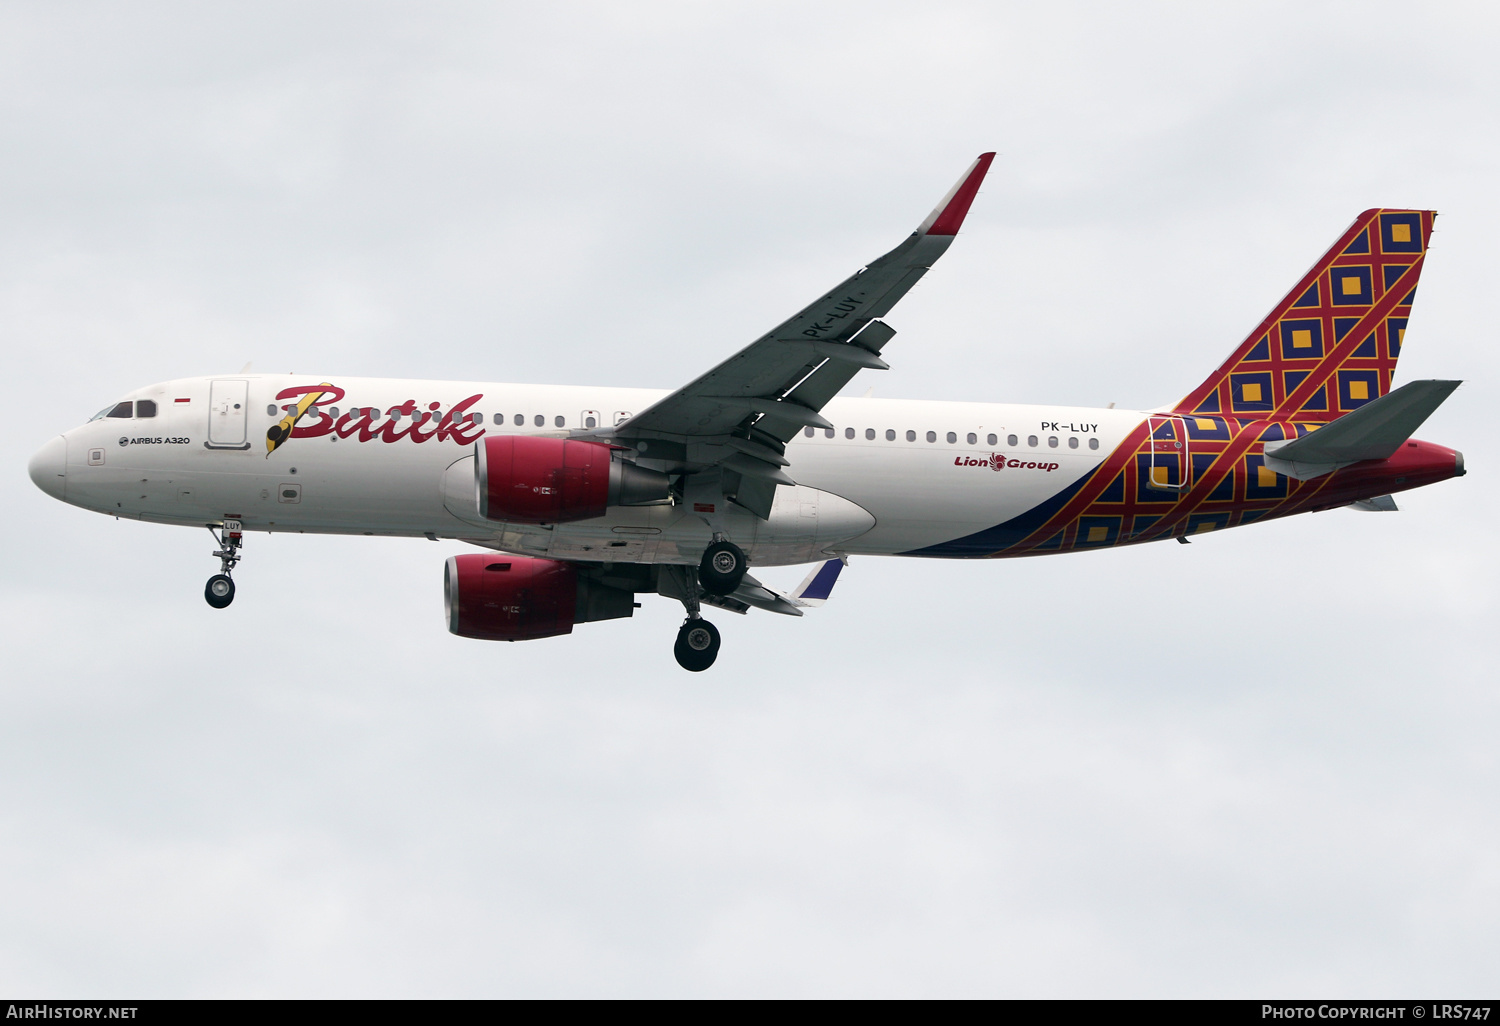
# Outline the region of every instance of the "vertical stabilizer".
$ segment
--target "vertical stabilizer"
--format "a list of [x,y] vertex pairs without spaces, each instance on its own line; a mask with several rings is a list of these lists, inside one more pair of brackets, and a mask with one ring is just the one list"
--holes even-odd
[[1389,393],[1433,225],[1435,211],[1382,209],[1365,210],[1217,371],[1174,407],[1176,413],[1327,422]]

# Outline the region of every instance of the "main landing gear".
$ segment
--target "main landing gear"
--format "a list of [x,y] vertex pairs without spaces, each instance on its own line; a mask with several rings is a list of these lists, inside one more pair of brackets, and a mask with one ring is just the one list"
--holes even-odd
[[670,576],[664,582],[663,594],[679,597],[688,616],[678,631],[673,653],[680,666],[692,672],[701,672],[714,664],[720,648],[721,638],[717,629],[700,615],[700,596],[704,593],[714,596],[728,596],[737,589],[746,575],[748,560],[743,550],[719,534],[715,534],[713,543],[706,548],[696,575],[690,566],[663,567],[662,572]]
[[746,573],[749,561],[742,549],[717,534],[713,543],[706,549],[700,562],[699,579],[704,590],[714,595],[729,595],[738,588]]
[[221,559],[220,573],[214,575],[206,583],[204,597],[208,604],[215,609],[221,609],[230,605],[235,595],[235,585],[230,575],[234,567],[242,557],[238,554],[242,544],[241,522],[227,519],[217,531],[213,525],[208,526],[220,548],[211,554]]
[[[687,616],[678,631],[674,647],[674,655],[679,665],[691,672],[701,672],[712,666],[717,658],[721,641],[720,634],[713,624],[702,618],[700,600],[703,593],[709,590],[702,579],[702,572],[695,573],[691,566],[672,565],[661,567],[661,593],[666,596],[678,598],[683,604]],[[709,566],[714,552],[712,546],[703,559],[703,566]],[[736,561],[743,568],[743,553],[735,548]]]
[[679,629],[674,649],[674,657],[684,669],[694,672],[706,670],[715,662],[720,646],[720,634],[712,623],[701,618],[690,616]]

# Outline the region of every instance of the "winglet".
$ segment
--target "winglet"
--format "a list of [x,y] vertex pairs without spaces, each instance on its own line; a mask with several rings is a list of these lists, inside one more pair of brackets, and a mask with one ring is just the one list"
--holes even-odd
[[996,154],[992,151],[980,155],[916,231],[918,235],[952,236],[956,235],[966,216],[981,184]]
[[826,602],[845,562],[843,558],[835,558],[826,561],[813,569],[803,581],[789,596],[799,604],[807,606],[820,606]]

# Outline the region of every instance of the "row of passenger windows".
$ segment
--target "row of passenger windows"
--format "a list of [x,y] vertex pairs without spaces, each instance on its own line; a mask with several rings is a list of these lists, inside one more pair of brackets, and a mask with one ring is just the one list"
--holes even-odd
[[[1056,449],[1062,443],[1058,435],[1046,436],[1046,446]],[[999,436],[993,432],[985,435],[985,445],[994,446],[999,445]],[[1026,446],[1038,448],[1042,443],[1038,435],[1027,435]],[[1017,447],[1021,444],[1019,435],[1010,434],[1006,436],[1006,444],[1010,447]],[[979,435],[974,432],[968,432],[964,438],[968,445],[978,445]],[[1069,449],[1080,448],[1080,439],[1076,436],[1068,436],[1066,444]],[[944,436],[947,444],[958,444],[959,436],[957,432],[950,431]],[[884,429],[885,441],[896,441],[899,433],[894,429]],[[866,440],[876,440],[878,436],[876,428],[866,428],[863,433]],[[937,431],[925,431],[925,441],[934,444],[939,440]],[[919,434],[914,430],[905,430],[904,435],[906,442],[916,442]],[[858,433],[854,427],[846,427],[843,432],[846,439],[855,439]],[[1100,447],[1097,437],[1089,437],[1086,446],[1093,451]],[[826,438],[835,438],[837,429],[826,428],[821,431]],[[807,426],[804,430],[805,437],[815,437],[818,429]]]
[[[150,400],[123,401],[96,414],[94,420],[109,418],[149,418],[157,416],[157,404]],[[600,416],[594,411],[586,411],[580,418],[585,429],[599,426]],[[381,409],[373,408],[355,408],[349,411],[353,415],[366,415],[372,421],[381,419]],[[530,417],[531,427],[546,428],[548,419],[546,415],[535,414]],[[511,423],[517,427],[527,426],[528,415],[518,413],[511,415]],[[555,414],[552,418],[553,427],[560,428],[567,427],[567,417]],[[483,413],[471,413],[466,418],[470,423],[483,424],[486,418]],[[491,423],[503,427],[507,418],[504,413],[491,414]],[[1046,446],[1056,449],[1060,444],[1059,436],[1051,435],[1046,438]],[[1020,445],[1019,435],[1009,434],[1005,443],[1012,448]],[[1037,435],[1028,435],[1025,442],[1030,447],[1037,447],[1042,443]],[[866,440],[877,440],[877,429],[867,427],[863,433]],[[979,436],[974,431],[965,435],[966,444],[977,445]],[[1068,436],[1067,448],[1078,449],[1081,441],[1075,436]],[[925,442],[936,443],[938,439],[937,431],[925,431]],[[947,444],[957,444],[959,435],[950,430],[945,436]],[[885,429],[885,441],[896,441],[898,432],[894,429]],[[988,433],[984,444],[994,446],[999,443],[996,433]],[[909,442],[916,442],[919,434],[914,430],[905,430],[905,439]],[[844,429],[845,439],[855,439],[858,433],[852,426]],[[630,412],[619,411],[614,415],[617,424],[630,417]],[[1100,444],[1095,436],[1087,439],[1088,449],[1097,450]],[[267,416],[276,416],[280,410],[273,404],[267,407]],[[810,426],[803,429],[806,437],[815,437],[817,429]],[[822,432],[828,439],[836,436],[836,428],[826,428]],[[335,419],[340,417],[340,408],[332,407],[326,412]],[[438,414],[442,404],[433,404],[428,412]],[[400,412],[392,412],[392,419],[401,420]],[[296,407],[288,406],[288,411]]]
[[96,420],[108,418],[151,418],[157,416],[157,402],[149,400],[122,401],[97,413],[91,420]]
[[[585,411],[580,418],[583,428],[596,428],[602,418],[596,411]],[[363,415],[374,421],[381,419],[382,411],[378,408],[351,408],[350,415]],[[530,427],[545,428],[548,424],[548,416],[540,414],[530,415]],[[510,416],[510,423],[516,427],[528,426],[528,415],[517,413]],[[461,419],[477,425],[487,422],[484,413],[472,413]],[[505,426],[508,415],[496,413],[490,416],[490,422],[497,426]],[[567,427],[567,417],[555,414],[550,420],[555,428]],[[1021,443],[1018,434],[1008,434],[1005,443],[1010,447],[1019,447]],[[969,446],[979,444],[979,434],[968,431],[964,439]],[[1059,436],[1048,435],[1045,445],[1057,449],[1062,443]],[[1043,443],[1038,435],[1027,435],[1026,446],[1038,447]],[[994,446],[999,445],[999,435],[990,433],[985,436],[985,445]],[[614,413],[614,422],[618,424],[632,416],[627,410]],[[1069,449],[1079,449],[1080,437],[1068,436],[1066,444]],[[944,435],[947,444],[958,444],[958,432],[949,431]],[[896,441],[899,433],[894,429],[884,429],[884,436],[886,441]],[[914,430],[905,430],[904,435],[907,442],[916,442],[919,434]],[[866,428],[863,433],[866,440],[877,440],[877,429]],[[938,432],[929,430],[925,432],[926,443],[938,442]],[[1100,448],[1097,437],[1089,437],[1086,445],[1091,451]],[[852,426],[843,430],[845,439],[855,439],[858,433]],[[341,412],[337,406],[326,410],[332,418],[339,419]],[[818,430],[810,426],[804,429],[804,436],[814,438]],[[826,438],[836,437],[837,428],[822,429]],[[433,404],[428,412],[440,417],[441,404]],[[275,405],[267,406],[267,415],[276,416],[279,411]],[[401,420],[400,411],[391,413],[392,419]],[[153,413],[141,415],[154,415],[154,404],[150,404]],[[284,407],[289,411],[295,406]]]
[[[532,426],[538,428],[547,428],[549,417],[539,414],[529,416],[518,412],[510,416],[510,423],[517,427]],[[372,421],[379,421],[384,413],[378,408],[353,408],[348,411],[351,416],[366,416]],[[579,419],[585,430],[600,426],[601,416],[597,411],[586,411]],[[478,424],[486,423],[486,414],[476,412],[459,416],[456,421]],[[280,408],[273,404],[267,406],[267,416],[279,416],[282,410],[289,412],[295,409],[295,404]],[[568,426],[566,416],[556,415],[550,418],[553,428],[564,428]],[[498,427],[507,424],[507,415],[500,413],[490,415],[490,422]],[[428,411],[416,411],[417,414],[429,413],[435,418],[442,417],[441,404],[432,404]],[[617,411],[615,415],[615,424],[620,423],[632,415],[627,411]],[[339,407],[329,407],[326,412],[334,419],[338,419],[342,413]],[[394,410],[390,415],[395,420],[401,420],[402,413]]]

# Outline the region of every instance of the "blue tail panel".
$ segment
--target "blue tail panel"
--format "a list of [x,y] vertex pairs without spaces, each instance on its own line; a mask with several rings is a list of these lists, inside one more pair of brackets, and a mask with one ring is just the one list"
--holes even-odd
[[904,556],[920,556],[940,558],[977,558],[991,556],[1023,540],[1043,525],[1089,482],[1100,469],[1095,467],[1075,482],[1042,503],[1020,515],[998,525],[970,535],[924,548],[900,553]]

